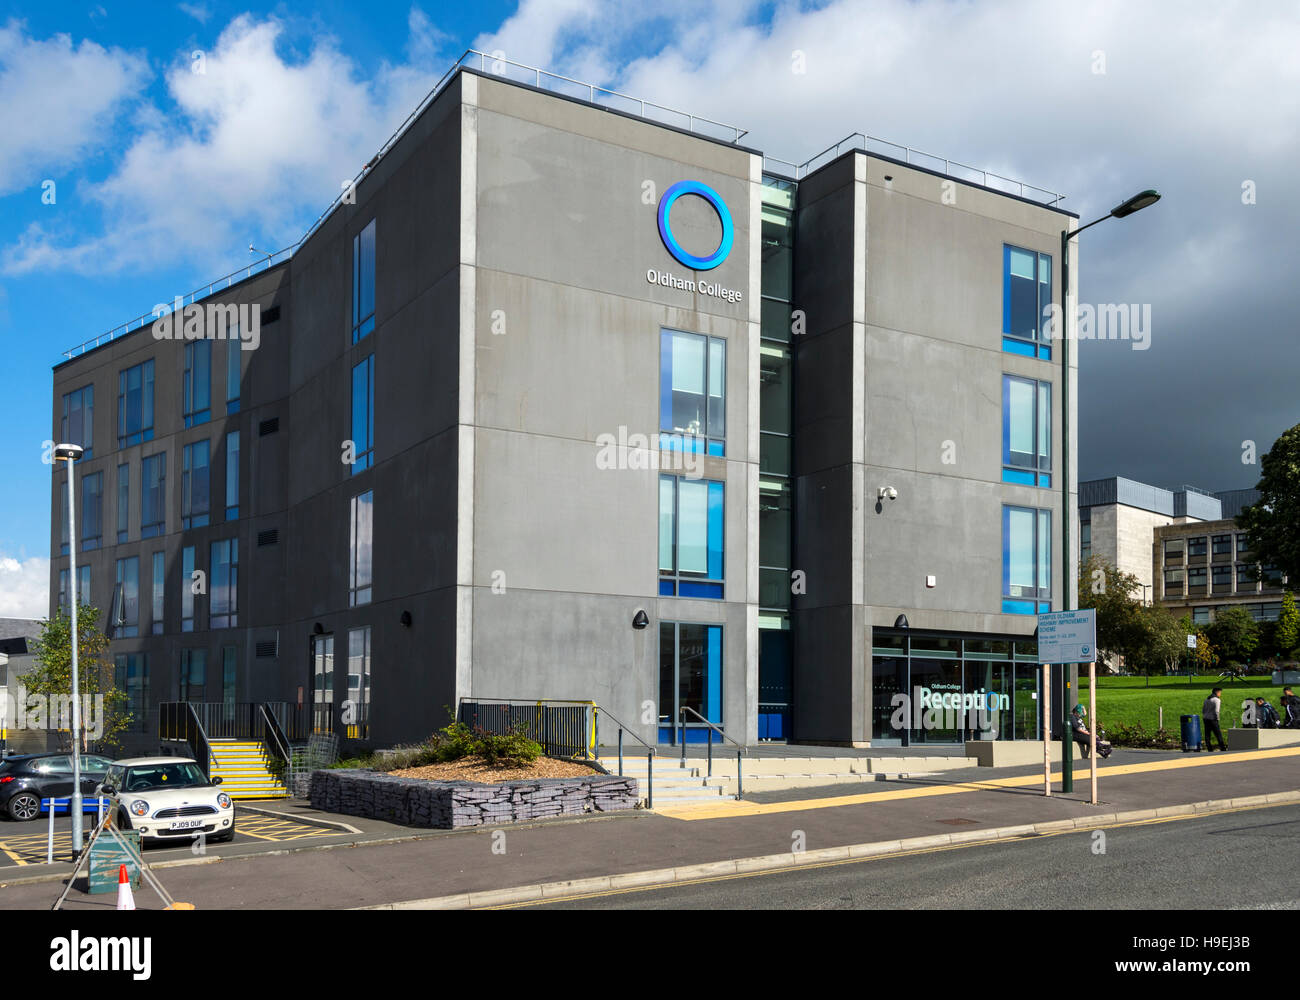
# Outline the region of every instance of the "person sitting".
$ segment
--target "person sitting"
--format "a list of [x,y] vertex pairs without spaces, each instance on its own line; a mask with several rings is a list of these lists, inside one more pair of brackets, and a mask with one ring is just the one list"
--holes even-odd
[[1088,760],[1091,734],[1085,723],[1086,710],[1082,704],[1076,704],[1070,716],[1070,723],[1074,741],[1079,745],[1082,758]]

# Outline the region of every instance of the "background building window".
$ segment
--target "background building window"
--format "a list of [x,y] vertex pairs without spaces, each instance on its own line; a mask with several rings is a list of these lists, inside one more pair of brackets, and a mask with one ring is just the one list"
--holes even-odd
[[81,461],[90,460],[93,456],[93,438],[94,388],[92,384],[70,393],[63,395],[60,434],[61,443],[79,444],[84,450]]
[[[79,606],[93,605],[90,588],[91,584],[91,568],[87,565],[78,566],[77,595],[77,602]],[[59,573],[58,592],[58,607],[67,612],[70,608],[70,596],[68,592],[69,574],[69,569],[61,569]]]
[[1199,567],[1190,567],[1188,570],[1188,575],[1187,579],[1189,595],[1204,595],[1207,591],[1207,567],[1201,566]]
[[131,731],[148,732],[148,700],[149,678],[148,655],[141,653],[115,655],[115,687],[126,692],[127,698],[126,709],[131,717],[130,727]]
[[121,616],[120,623],[117,627],[117,635],[121,637],[133,637],[138,635],[139,611],[139,558],[135,556],[116,561],[116,582],[120,589],[121,596],[120,611]]
[[724,483],[689,479],[666,475],[660,477],[659,594],[665,596],[723,598],[724,546]]
[[193,575],[195,568],[195,548],[191,546],[185,546],[182,551],[181,595],[182,599],[181,618],[181,632],[191,632],[195,630],[195,599]]
[[207,422],[211,415],[211,341],[205,339],[186,343],[184,350],[184,367],[182,390],[182,409],[183,421],[186,428]]
[[239,516],[239,473],[240,443],[238,431],[230,431],[226,437],[226,471],[225,494],[225,521],[236,520]]
[[1184,540],[1180,538],[1166,539],[1164,543],[1164,556],[1166,564],[1182,564],[1184,559]]
[[1004,244],[1004,282],[1003,349],[1008,352],[1050,360],[1050,307],[1052,303],[1051,256]]
[[59,494],[57,504],[60,523],[60,551],[62,555],[69,555],[69,511],[68,507],[69,497],[69,481],[65,476],[57,490]]
[[662,330],[661,335],[661,425],[660,449],[677,448],[719,456],[725,455],[725,340],[673,330]]
[[236,703],[236,683],[237,651],[235,646],[227,645],[222,648],[222,694],[223,716],[227,721],[235,719]]
[[241,371],[243,350],[239,339],[229,338],[227,342],[226,407],[227,416],[238,413],[240,409],[240,401],[242,376]]
[[152,537],[165,533],[166,485],[166,452],[144,457],[141,463],[141,538]]
[[1201,558],[1205,557],[1207,550],[1207,538],[1203,536],[1187,538],[1187,551],[1189,559],[1194,558]]
[[352,342],[356,343],[373,331],[375,324],[375,279],[376,261],[375,238],[375,220],[372,219],[363,230],[354,237],[353,244],[352,311]]
[[209,606],[209,629],[236,627],[238,623],[237,585],[238,581],[238,540],[233,538],[212,542],[210,554]]
[[1207,607],[1199,607],[1192,610],[1192,624],[1210,624],[1210,609]]
[[347,703],[344,707],[344,719],[347,739],[369,739],[369,731],[371,628],[367,626],[349,630],[348,686]]
[[203,702],[205,698],[206,678],[206,649],[187,649],[180,652],[179,701]]
[[1091,526],[1090,521],[1083,521],[1081,525],[1080,550],[1080,556],[1081,562],[1085,562],[1090,558],[1092,553],[1091,546]]
[[1051,383],[1003,374],[1003,482],[1044,487],[1051,487]]
[[103,472],[97,472],[82,477],[83,495],[82,499],[81,544],[83,550],[96,549],[102,545],[103,519]]
[[118,444],[120,448],[152,440],[154,435],[154,361],[150,360],[119,372],[118,415]]
[[349,592],[349,607],[370,604],[372,591],[373,511],[373,490],[351,498],[350,509]]
[[161,550],[152,554],[151,633],[155,635],[161,635],[164,631],[164,617],[165,571],[164,554]]
[[352,369],[352,421],[351,434],[355,450],[351,473],[356,474],[373,466],[374,452],[374,357],[373,353]]
[[1233,582],[1233,571],[1231,565],[1213,566],[1212,579],[1213,589],[1214,593],[1231,593]]
[[124,464],[117,467],[117,501],[116,505],[117,535],[117,543],[124,543],[128,541],[129,533],[129,465]]
[[1051,512],[1047,510],[1003,506],[1002,596],[1003,614],[1036,614],[1050,611],[1052,542]]
[[1212,543],[1212,554],[1215,556],[1224,556],[1231,557],[1233,553],[1233,546],[1232,535],[1219,535],[1213,536]]
[[209,525],[210,485],[210,442],[205,439],[184,446],[182,450],[181,517],[181,528],[188,529]]
[[1180,568],[1166,569],[1164,576],[1164,592],[1166,597],[1181,597],[1183,594],[1186,570]]

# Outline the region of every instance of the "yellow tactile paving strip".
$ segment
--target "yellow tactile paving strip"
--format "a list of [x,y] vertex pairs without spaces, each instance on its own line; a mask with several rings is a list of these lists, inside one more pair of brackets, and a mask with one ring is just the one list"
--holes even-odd
[[[301,823],[291,820],[247,813],[237,815],[237,837],[246,836],[262,841],[283,842],[328,836],[338,831]],[[19,825],[11,822],[0,826],[0,851],[13,865],[22,866],[46,863],[47,856],[48,820],[43,819],[21,826],[24,830],[39,826],[39,832],[15,834],[12,829]],[[71,833],[65,829],[55,832],[54,853],[56,862],[71,860]],[[190,848],[190,842],[178,840],[176,847]],[[93,817],[87,816],[87,829],[93,822]]]
[[[767,803],[760,803],[743,800],[725,800],[714,806],[658,809],[658,815],[689,821],[775,814],[963,793],[973,791],[1042,785],[1044,779],[1041,771],[1034,774],[972,782],[920,787],[912,787],[881,792]],[[1107,767],[1099,770],[1099,787],[1108,778],[1122,775],[1300,756],[1300,746],[1215,756],[1210,755]],[[1076,767],[1074,773],[1076,792],[1087,787],[1090,776],[1089,769]],[[1059,782],[1062,775],[1054,771],[1051,781]]]

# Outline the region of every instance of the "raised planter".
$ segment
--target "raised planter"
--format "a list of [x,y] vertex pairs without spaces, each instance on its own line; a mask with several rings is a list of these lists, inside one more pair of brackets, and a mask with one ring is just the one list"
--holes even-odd
[[1265,749],[1300,744],[1300,730],[1288,729],[1230,728],[1225,731],[1226,743],[1230,749]]
[[330,769],[311,772],[310,805],[324,811],[378,819],[411,826],[448,829],[520,822],[567,815],[635,809],[639,786],[635,778],[594,774],[589,777],[528,779],[492,784],[433,781],[401,777],[361,769]]
[[1300,670],[1278,670],[1272,672],[1272,684],[1276,686],[1281,686],[1300,685]]

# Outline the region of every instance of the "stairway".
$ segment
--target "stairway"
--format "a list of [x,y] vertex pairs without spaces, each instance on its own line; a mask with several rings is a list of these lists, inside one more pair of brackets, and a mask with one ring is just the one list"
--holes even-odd
[[222,780],[221,788],[234,800],[288,798],[290,793],[284,783],[276,779],[268,767],[269,759],[261,743],[253,740],[211,740],[209,744],[212,757],[211,777],[215,778],[219,776]]

